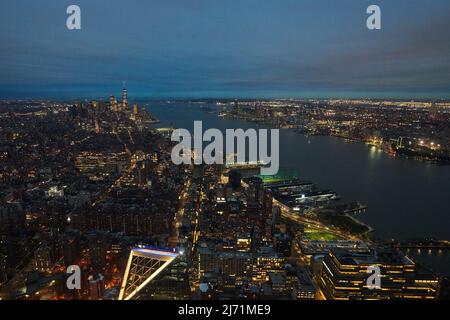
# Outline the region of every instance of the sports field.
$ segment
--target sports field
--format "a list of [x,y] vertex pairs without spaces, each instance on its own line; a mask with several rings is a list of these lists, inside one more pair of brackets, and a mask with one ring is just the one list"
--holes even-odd
[[320,231],[316,229],[305,229],[305,236],[308,240],[312,240],[331,241],[337,240],[341,239],[339,237],[335,235],[324,231]]

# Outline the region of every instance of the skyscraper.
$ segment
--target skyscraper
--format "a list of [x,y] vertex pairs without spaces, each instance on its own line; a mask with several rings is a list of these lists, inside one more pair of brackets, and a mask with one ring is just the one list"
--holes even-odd
[[52,267],[54,262],[54,258],[52,254],[52,250],[50,246],[44,245],[40,246],[35,252],[34,265],[35,269],[41,272],[46,272],[50,271]]
[[109,106],[111,111],[118,112],[118,104],[117,100],[115,96],[110,96],[109,99]]
[[241,185],[241,179],[242,177],[240,172],[236,170],[231,170],[229,173],[229,181],[232,188],[235,189],[239,188]]
[[96,275],[91,275],[88,277],[89,287],[89,291],[90,299],[93,300],[98,300],[103,298],[105,291],[105,284],[104,277],[101,273]]
[[76,260],[79,255],[79,234],[75,232],[71,232],[73,233],[68,233],[65,235],[65,239],[63,241],[63,246],[64,262],[65,266],[69,266],[70,265],[75,264]]
[[128,105],[127,94],[127,89],[125,87],[125,83],[123,83],[122,94],[122,103],[121,108],[122,106],[122,111],[126,111]]
[[[263,190],[263,182],[261,178],[257,177],[252,177],[248,179],[249,189],[249,196],[250,200],[255,202],[257,203],[261,203],[262,201],[264,188]],[[268,198],[267,200],[269,203],[269,200],[272,201],[272,200]]]
[[[4,253],[0,252],[0,286],[4,284],[8,279],[7,272],[7,257]],[[0,242],[2,241],[1,239]]]
[[138,293],[163,270],[177,258],[179,254],[175,252],[166,251],[158,249],[144,248],[139,247],[131,250],[128,262],[123,279],[119,297],[119,300],[129,300]]

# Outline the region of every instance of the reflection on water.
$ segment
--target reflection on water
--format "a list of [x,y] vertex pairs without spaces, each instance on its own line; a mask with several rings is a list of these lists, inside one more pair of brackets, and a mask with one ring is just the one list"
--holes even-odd
[[421,263],[423,265],[428,267],[437,273],[446,275],[450,276],[450,252],[441,250],[426,250],[415,249],[411,250],[407,250],[404,252],[414,260]]
[[[393,238],[398,239],[425,238],[450,239],[450,199],[448,192],[450,181],[450,166],[440,166],[407,159],[400,157],[394,158],[375,148],[361,143],[349,143],[341,139],[330,137],[307,137],[292,130],[281,130],[280,135],[280,167],[292,169],[300,173],[300,178],[313,181],[320,187],[337,191],[345,201],[359,201],[368,205],[369,209],[360,218],[374,228],[376,237],[387,239]],[[204,129],[215,128],[223,130],[227,128],[245,128],[254,127],[258,125],[241,121],[220,119],[215,115],[202,111],[198,105],[177,103],[167,104],[149,103],[150,111],[161,120],[161,126],[175,126],[192,130],[194,120],[202,120]],[[443,266],[450,266],[450,254],[443,254],[434,256],[432,252],[426,259],[440,259],[446,262]],[[420,252],[417,257],[421,259],[428,253]]]
[[377,152],[377,148],[375,146],[371,146],[369,156],[370,154],[370,159],[372,160],[376,159]]

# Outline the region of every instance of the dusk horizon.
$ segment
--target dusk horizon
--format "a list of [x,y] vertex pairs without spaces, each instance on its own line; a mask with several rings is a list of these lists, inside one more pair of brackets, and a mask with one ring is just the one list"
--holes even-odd
[[[133,99],[137,101],[144,100],[231,100],[235,99],[246,100],[256,100],[260,99],[273,100],[317,99],[321,100],[330,99],[369,99],[378,100],[382,99],[389,100],[413,100],[446,101],[450,100],[450,93],[409,93],[371,92],[346,92],[348,91],[336,92],[304,93],[276,93],[269,91],[262,93],[212,92],[200,93],[196,92],[184,93],[186,92],[154,95],[150,95],[131,89],[127,90],[133,94]],[[56,94],[51,91],[46,91],[33,94],[22,94],[18,95],[12,94],[4,95],[0,95],[0,100],[57,100],[62,101],[85,100],[107,100],[109,96],[115,95],[121,91],[122,87],[119,85],[115,88],[111,88],[111,91],[103,91],[86,95],[83,90],[72,94],[67,93],[63,94]]]
[[[278,319],[281,311],[289,311],[290,316],[321,315],[323,310],[337,308],[353,315],[353,302],[378,300],[375,310],[391,301],[405,310],[412,310],[410,301],[450,301],[450,0],[127,0],[0,0],[0,306],[15,300],[32,301],[111,300],[106,309],[114,312],[119,304],[133,316],[150,315],[157,311],[178,319]],[[64,318],[64,313],[48,310],[44,313]],[[135,300],[132,308],[120,301]],[[323,300],[348,302],[322,304]]]
[[[3,45],[0,55],[0,98],[64,98],[108,96],[121,89],[121,82],[126,80],[127,88],[137,97],[205,97],[268,98],[325,97],[410,98],[450,99],[450,21],[448,17],[450,2],[442,0],[425,3],[419,0],[377,1],[382,8],[382,29],[373,31],[366,28],[366,8],[372,1],[286,1],[279,3],[200,1],[169,1],[137,2],[131,5],[116,1],[91,1],[81,0],[77,3],[82,9],[81,30],[67,30],[65,25],[67,1],[32,2],[4,1],[0,5],[0,40]],[[21,15],[24,19],[10,19]]]

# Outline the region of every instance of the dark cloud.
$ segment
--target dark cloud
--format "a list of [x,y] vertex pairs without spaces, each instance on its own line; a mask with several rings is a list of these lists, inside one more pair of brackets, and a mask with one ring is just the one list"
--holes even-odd
[[126,80],[132,92],[144,96],[213,95],[301,95],[313,92],[325,95],[329,92],[374,92],[387,95],[420,93],[431,96],[450,97],[450,2],[443,0],[429,2],[414,0],[378,1],[382,9],[383,29],[379,31],[370,31],[365,28],[365,9],[370,1],[333,0],[231,1],[178,1],[174,0],[145,2],[136,0],[125,2],[115,0],[77,1],[82,8],[83,28],[82,32],[70,32],[65,29],[65,9],[70,3],[66,1],[44,1],[4,0],[0,5],[0,96],[91,95],[107,95],[120,86],[121,80]]

